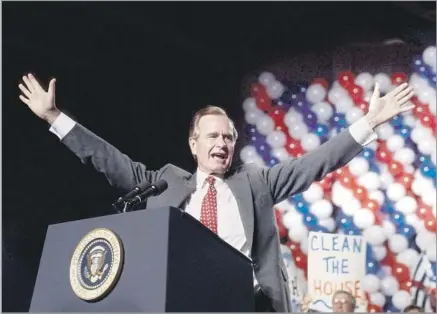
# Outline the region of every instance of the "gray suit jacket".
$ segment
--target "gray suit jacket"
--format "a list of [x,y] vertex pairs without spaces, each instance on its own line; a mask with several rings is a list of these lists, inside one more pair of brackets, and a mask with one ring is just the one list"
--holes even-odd
[[[246,237],[252,247],[251,255],[256,277],[264,294],[271,299],[274,309],[279,312],[290,312],[290,307],[288,285],[288,275],[281,255],[279,237],[274,213],[273,206],[294,194],[302,192],[309,188],[312,182],[321,180],[325,175],[346,164],[364,148],[353,139],[347,129],[315,150],[298,159],[291,159],[269,168],[259,167],[252,165],[244,165],[227,175],[227,183],[235,196],[242,219]],[[172,164],[167,164],[157,171],[147,169],[144,164],[133,161],[127,156],[80,124],[76,124],[72,130],[62,139],[63,143],[80,158],[83,163],[92,163],[96,170],[104,174],[111,185],[128,191],[141,182],[145,180],[152,182],[162,178],[168,182],[168,189],[159,196],[150,198],[146,207],[174,206],[180,208],[195,189],[196,185],[196,174],[192,174]]]

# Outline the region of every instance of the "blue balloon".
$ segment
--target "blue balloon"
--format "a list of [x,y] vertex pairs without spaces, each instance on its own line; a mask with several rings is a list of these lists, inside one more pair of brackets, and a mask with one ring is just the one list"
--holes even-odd
[[397,228],[397,233],[399,233],[403,235],[409,240],[413,238],[416,234],[416,230],[411,225],[404,223],[405,224],[400,224]]
[[280,162],[279,159],[278,159],[275,157],[271,156],[268,162],[268,166],[271,167],[279,163]]
[[309,206],[307,202],[305,201],[297,201],[295,205],[297,210],[303,214],[308,214],[309,212]]
[[306,124],[312,129],[314,129],[316,127],[317,123],[317,116],[311,111],[307,109],[304,113],[303,111],[303,117],[305,124]]
[[330,231],[326,228],[322,226],[316,225],[318,226],[315,226],[313,230],[310,231],[319,232],[326,233],[330,233]]
[[435,262],[431,262],[431,268],[433,272],[434,276],[436,276],[436,262],[434,261]]
[[379,168],[375,163],[371,162],[369,162],[369,171],[374,172],[379,174],[380,173],[380,169]]
[[314,227],[318,226],[318,220],[316,216],[311,213],[307,212],[305,215],[304,220],[303,220],[305,225],[308,227]]
[[381,208],[381,212],[388,214],[392,214],[395,211],[392,204],[390,204],[386,201],[382,206]]
[[360,156],[364,157],[365,159],[369,161],[374,160],[375,154],[375,152],[371,149],[366,147],[360,154]]
[[391,299],[389,303],[387,300],[387,297],[386,299],[386,303],[384,307],[384,312],[396,313],[400,313],[401,311],[394,306],[391,302]]
[[436,170],[434,165],[430,162],[428,162],[424,161],[421,165],[420,167],[420,171],[422,175],[428,178],[434,179],[436,176]]
[[327,139],[327,138],[329,134],[329,129],[327,125],[320,123],[318,123],[315,127],[315,134],[319,137],[324,140]]
[[351,227],[350,227],[346,229],[345,230],[345,234],[350,235],[361,235],[361,231],[355,226]]
[[352,228],[350,227],[354,227],[354,225],[352,217],[345,215],[344,216],[344,217],[339,220],[339,226],[344,229],[346,230]]
[[404,139],[405,140],[410,138],[411,134],[411,128],[408,126],[402,126],[399,128],[395,129],[396,133],[403,137]]
[[390,124],[395,127],[399,127],[402,126],[403,122],[403,116],[401,115],[397,115],[395,116],[390,120]]
[[296,194],[292,196],[292,197],[294,201],[294,202],[298,202],[301,201],[305,202],[304,197],[303,199],[303,194],[301,193],[297,194]]
[[391,214],[391,219],[395,226],[397,227],[404,224],[405,222],[405,215],[402,213],[398,211],[394,211],[392,215]]
[[345,115],[340,113],[335,113],[331,118],[331,123],[336,127],[347,127],[347,123],[345,117]]
[[366,263],[366,274],[372,274],[377,275],[380,269],[380,266],[378,262],[374,259],[372,260],[368,260]]

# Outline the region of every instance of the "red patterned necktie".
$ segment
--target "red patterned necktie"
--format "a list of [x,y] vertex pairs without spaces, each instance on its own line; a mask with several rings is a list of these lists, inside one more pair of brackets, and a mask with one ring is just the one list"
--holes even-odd
[[209,186],[207,193],[204,198],[202,203],[201,212],[200,222],[217,234],[217,192],[214,186],[215,180],[214,176],[208,176],[206,180],[208,182]]

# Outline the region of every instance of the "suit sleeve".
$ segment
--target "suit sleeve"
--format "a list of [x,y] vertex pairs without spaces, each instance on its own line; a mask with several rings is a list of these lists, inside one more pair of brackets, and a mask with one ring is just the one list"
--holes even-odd
[[363,150],[363,146],[354,139],[349,130],[344,131],[322,145],[317,149],[306,154],[300,158],[287,160],[270,168],[261,168],[261,176],[265,182],[269,189],[275,204],[280,202],[295,194],[305,191],[314,181],[318,181],[331,172],[345,165]]
[[97,171],[104,174],[111,186],[126,190],[130,190],[136,185],[146,180],[150,182],[156,181],[164,170],[152,171],[147,169],[145,165],[141,163],[133,161],[129,157],[107,142],[83,126],[63,115],[62,115],[50,131],[57,135],[65,146],[69,149],[85,164],[91,163]]

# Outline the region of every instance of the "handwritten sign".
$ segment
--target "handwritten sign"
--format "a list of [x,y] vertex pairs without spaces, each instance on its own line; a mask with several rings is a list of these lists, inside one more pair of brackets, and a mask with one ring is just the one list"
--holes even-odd
[[365,276],[366,248],[365,240],[360,236],[352,236],[340,234],[328,234],[317,232],[310,232],[308,246],[308,292],[312,298],[312,302],[310,308],[324,312],[332,310],[332,298],[335,292],[339,290],[344,290],[353,294],[359,309],[364,300],[365,296],[360,287],[360,281]]

